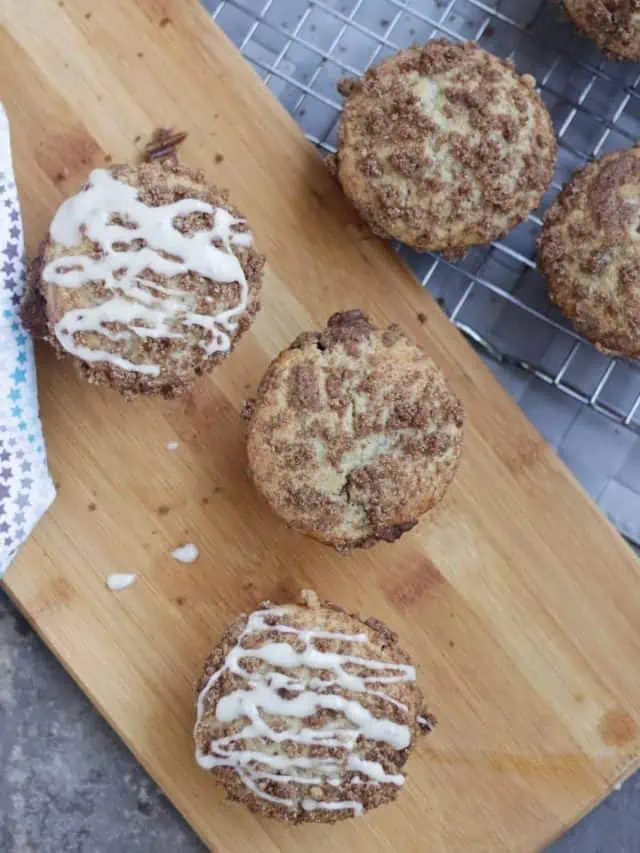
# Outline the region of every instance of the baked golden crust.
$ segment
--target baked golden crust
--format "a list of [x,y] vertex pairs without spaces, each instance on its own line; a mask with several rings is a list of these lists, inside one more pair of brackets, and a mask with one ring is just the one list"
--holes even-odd
[[[198,687],[198,716],[194,734],[198,764],[210,770],[224,787],[228,797],[259,813],[290,823],[333,823],[382,805],[398,797],[403,781],[402,771],[420,733],[431,729],[436,720],[423,710],[423,700],[409,656],[399,647],[397,636],[378,619],[365,620],[327,602],[320,603],[313,592],[305,592],[305,604],[276,607],[267,602],[252,614],[239,617],[226,631],[219,646],[210,654]],[[254,719],[241,711],[235,716],[227,711],[236,691],[249,692],[251,705],[269,730],[246,729]],[[369,715],[378,722],[403,728],[407,740],[394,745],[355,721]],[[345,657],[336,665],[292,661],[293,651],[304,654],[306,648],[314,655],[336,654]],[[263,696],[271,690],[274,669],[285,686],[277,688],[281,711],[275,714]],[[287,665],[273,666],[275,652],[259,654],[270,644],[287,645]],[[324,707],[322,699],[307,706],[305,714],[293,706],[302,696],[333,697],[334,707]],[[342,676],[346,671],[366,679],[364,691],[348,684]],[[259,653],[251,658],[238,656],[231,662],[239,647]],[[355,716],[338,703],[345,701],[360,709]],[[326,736],[341,730],[348,735],[337,735],[338,747]],[[345,634],[361,638],[356,642],[345,638]],[[224,698],[228,708],[219,705]]]
[[[107,289],[102,279],[91,280],[79,287],[63,286],[47,278],[47,265],[54,261],[80,256],[98,260],[105,256],[103,247],[88,238],[85,232],[79,245],[69,246],[56,242],[50,233],[43,245],[40,256],[31,269],[28,307],[38,306],[46,316],[45,335],[60,356],[73,356],[83,376],[91,382],[111,384],[128,397],[140,394],[161,394],[170,398],[188,389],[198,377],[227,356],[240,336],[248,329],[258,309],[264,258],[250,245],[232,244],[232,250],[245,276],[247,289],[246,306],[234,319],[237,324],[233,331],[228,330],[230,347],[210,353],[205,346],[212,332],[199,322],[234,308],[240,301],[241,285],[239,281],[217,281],[192,269],[173,275],[164,275],[150,269],[143,270],[135,282],[142,292],[141,311],[169,307],[165,325],[168,334],[141,334],[141,327],[148,325],[143,319],[135,321],[137,332],[123,322],[102,323],[98,329],[73,333],[73,344],[121,358],[134,365],[152,365],[160,367],[157,375],[151,375],[104,360],[84,360],[71,350],[57,332],[62,319],[82,310],[94,308],[124,294]],[[137,199],[151,209],[183,200],[197,200],[230,213],[238,222],[232,226],[232,235],[246,233],[246,225],[240,214],[228,203],[227,193],[207,183],[203,174],[171,161],[165,160],[133,166],[114,166],[107,171],[116,180],[137,189]],[[213,226],[213,215],[201,212],[173,218],[173,225],[180,234],[190,237]],[[131,230],[133,242],[113,245],[113,251],[124,252],[149,246],[145,240],[135,238],[135,231]],[[108,221],[130,229],[136,226],[115,215]],[[153,247],[159,256],[171,258],[158,244]],[[73,265],[61,266],[56,269],[73,270]],[[196,315],[196,323],[187,319]]]
[[346,81],[339,87],[346,100],[339,128],[338,152],[333,167],[346,194],[376,234],[400,240],[420,250],[439,250],[451,253],[498,238],[525,218],[538,204],[554,173],[556,143],[550,118],[530,75],[519,76],[511,64],[488,53],[471,42],[453,44],[439,38],[389,57],[354,81]]
[[640,61],[640,2],[636,0],[564,0],[564,5],[567,13],[577,27],[585,36],[590,37],[611,59],[634,61]]
[[324,331],[303,334],[271,363],[249,408],[247,449],[250,472],[257,486],[273,509],[293,528],[342,550],[370,546],[379,541],[393,541],[416,524],[419,518],[441,500],[458,467],[462,443],[463,411],[434,362],[395,325],[378,331],[360,310],[333,315]]
[[546,214],[539,244],[538,259],[540,268],[546,278],[551,299],[573,323],[577,330],[605,352],[636,358],[640,358],[640,211],[637,200],[640,190],[640,147],[635,147],[607,155],[576,172]]

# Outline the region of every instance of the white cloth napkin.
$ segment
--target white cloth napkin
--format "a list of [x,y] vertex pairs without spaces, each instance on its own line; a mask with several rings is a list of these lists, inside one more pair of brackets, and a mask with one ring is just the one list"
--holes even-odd
[[30,534],[37,522],[54,500],[56,493],[48,468],[41,423],[39,415],[34,356],[31,338],[22,325],[19,312],[25,281],[24,245],[21,218],[11,159],[8,118],[0,103],[0,346],[2,354],[0,361],[0,576],[4,573],[20,546]]

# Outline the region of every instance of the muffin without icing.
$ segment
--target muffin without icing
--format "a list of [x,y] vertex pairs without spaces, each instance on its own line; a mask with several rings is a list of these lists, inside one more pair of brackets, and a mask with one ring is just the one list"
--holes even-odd
[[581,32],[594,40],[598,47],[613,59],[636,61],[640,60],[640,2],[636,0],[564,0],[564,6],[569,16]]
[[38,260],[32,267],[29,301],[44,308],[46,336],[60,355],[71,355],[88,381],[113,385],[127,396],[161,393],[169,398],[189,388],[195,379],[229,354],[256,314],[264,260],[253,248],[253,238],[243,217],[228,203],[226,192],[206,183],[203,174],[166,160],[134,166],[120,166],[92,171],[86,187],[59,207]]
[[410,342],[397,326],[377,330],[362,311],[354,310],[333,315],[324,331],[302,334],[271,363],[258,389],[256,399],[246,406],[248,425],[247,449],[250,472],[258,488],[274,510],[293,528],[341,550],[370,546],[380,541],[393,542],[417,523],[418,518],[441,500],[457,469],[461,452],[463,416],[461,405],[449,389],[441,372],[421,348]]
[[551,179],[555,162],[556,144],[550,118],[530,75],[518,76],[513,65],[490,54],[471,42],[455,44],[438,38],[393,55],[367,71],[360,80],[346,80],[338,87],[346,99],[339,126],[338,151],[332,165],[344,191],[376,234],[397,239],[419,250],[440,250],[455,254],[471,246],[495,240],[525,218],[538,204]]
[[405,777],[402,771],[420,731],[429,731],[436,720],[423,711],[423,700],[409,656],[398,646],[396,635],[377,619],[365,620],[329,603],[320,604],[315,593],[305,592],[303,605],[276,606],[266,603],[249,615],[242,615],[227,630],[221,642],[208,659],[198,688],[197,719],[195,728],[196,760],[203,768],[212,771],[229,796],[253,810],[289,823],[318,822],[330,823],[357,815],[397,798]]
[[538,262],[547,282],[550,298],[573,323],[577,330],[604,352],[640,359],[640,209],[637,201],[640,194],[640,146],[603,156],[575,173],[547,212],[539,242]]

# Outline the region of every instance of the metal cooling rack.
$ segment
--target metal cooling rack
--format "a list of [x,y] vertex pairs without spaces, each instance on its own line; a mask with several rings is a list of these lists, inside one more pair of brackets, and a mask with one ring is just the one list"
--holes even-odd
[[637,65],[607,61],[589,41],[579,37],[557,3],[544,0],[300,0],[203,0],[205,6],[304,130],[309,139],[324,152],[335,151],[336,128],[342,101],[335,88],[339,78],[360,75],[367,67],[403,47],[441,34],[453,40],[471,38],[494,54],[513,59],[519,71],[535,75],[559,139],[558,167],[539,210],[502,240],[473,250],[458,263],[397,247],[458,328],[477,346],[504,385],[624,535],[640,544],[640,363],[605,357],[578,336],[548,300],[544,283],[535,266],[535,244],[544,211],[573,171],[589,159],[634,144],[640,132],[640,71]]

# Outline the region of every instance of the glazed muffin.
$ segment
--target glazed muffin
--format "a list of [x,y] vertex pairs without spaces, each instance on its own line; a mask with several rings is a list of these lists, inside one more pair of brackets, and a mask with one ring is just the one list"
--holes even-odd
[[360,80],[344,81],[339,88],[346,99],[339,127],[338,151],[332,166],[346,194],[376,234],[397,239],[419,250],[438,250],[457,255],[470,246],[493,241],[524,219],[538,204],[554,173],[556,143],[549,115],[535,88],[534,77],[517,74],[512,64],[488,53],[471,42],[455,44],[439,39],[400,52],[368,70]]
[[267,602],[257,610],[234,621],[207,661],[198,690],[195,732],[196,760],[200,766],[212,772],[230,797],[256,811],[289,823],[331,823],[362,814],[396,798],[405,780],[402,771],[421,731],[429,731],[436,720],[423,710],[423,697],[416,684],[416,673],[407,654],[399,647],[396,635],[377,619],[365,620],[329,603],[320,604],[315,593],[305,592],[303,605],[275,606]]
[[595,41],[598,47],[615,60],[640,61],[640,4],[635,0],[564,0],[564,6],[569,16],[581,32]]
[[360,310],[332,315],[325,331],[302,334],[272,362],[245,414],[248,420],[248,463],[253,480],[274,511],[296,530],[342,550],[371,546],[380,541],[392,542],[414,526],[419,518],[441,500],[457,469],[461,451],[463,418],[462,406],[448,388],[442,373],[421,348],[409,341],[396,325],[378,330]]
[[539,244],[538,263],[546,278],[551,299],[573,323],[577,330],[604,352],[635,358],[640,358],[640,209],[637,202],[640,192],[640,146],[601,157],[575,173],[546,214]]
[[189,388],[196,378],[227,356],[258,310],[263,258],[253,249],[253,238],[242,215],[228,203],[227,193],[207,183],[203,174],[167,160],[93,171],[82,191],[62,204],[52,222],[39,258],[32,268],[28,301],[44,311],[45,335],[60,355],[72,357],[88,381],[113,385],[127,396],[161,393],[169,398]]

